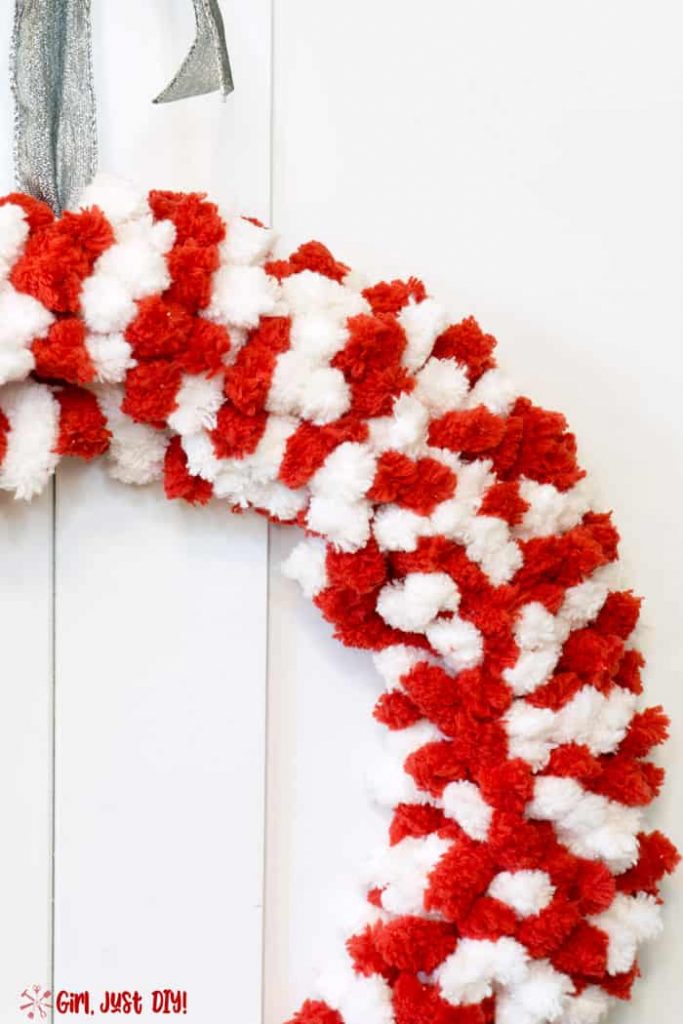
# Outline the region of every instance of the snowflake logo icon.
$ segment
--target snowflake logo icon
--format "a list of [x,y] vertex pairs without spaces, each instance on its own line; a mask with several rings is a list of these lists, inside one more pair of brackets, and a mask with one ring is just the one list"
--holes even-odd
[[39,985],[33,985],[23,990],[20,997],[20,1004],[19,1009],[26,1013],[28,1020],[45,1020],[48,1015],[48,1011],[51,1006],[50,998],[52,993],[49,989],[44,989]]

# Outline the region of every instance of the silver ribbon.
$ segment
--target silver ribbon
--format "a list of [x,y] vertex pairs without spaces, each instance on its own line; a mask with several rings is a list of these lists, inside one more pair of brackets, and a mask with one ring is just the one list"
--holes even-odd
[[96,113],[92,72],[90,17],[90,0],[16,0],[11,57],[11,76],[15,107],[14,153],[17,184],[20,189],[48,203],[59,214],[93,178],[97,162]]
[[[92,47],[89,0],[16,0],[11,55],[11,77],[15,106],[14,148],[17,185],[19,189],[46,202],[59,214],[75,200],[95,174],[97,162],[96,110],[92,70]],[[225,97],[234,89],[222,17],[217,0],[193,0],[197,30],[194,43],[174,78],[154,102],[167,102],[220,90]]]
[[154,103],[165,103],[220,90],[224,97],[233,91],[234,87],[225,36],[223,20],[217,0],[193,0],[196,25],[196,35],[193,45],[178,71],[170,83],[155,99]]

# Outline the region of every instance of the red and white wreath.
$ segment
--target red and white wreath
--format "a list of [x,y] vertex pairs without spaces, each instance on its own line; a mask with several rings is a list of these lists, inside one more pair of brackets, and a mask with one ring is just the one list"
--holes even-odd
[[642,813],[661,788],[663,771],[646,758],[668,731],[662,708],[637,709],[643,659],[633,641],[640,601],[618,583],[617,534],[608,513],[595,509],[563,417],[515,394],[493,360],[494,341],[472,318],[454,325],[418,279],[368,285],[315,241],[282,260],[272,257],[273,234],[254,219],[222,215],[203,195],[154,191],[146,197],[111,179],[98,179],[84,194],[80,209],[56,219],[46,204],[17,193],[0,201],[0,487],[25,500],[42,491],[62,456],[105,457],[115,478],[140,485],[162,477],[167,496],[202,504],[214,498],[302,528],[305,536],[285,565],[346,644],[370,650],[387,685],[374,714],[388,729],[384,756],[374,775],[374,794],[391,811],[387,845],[370,860],[351,935],[336,964],[319,982],[319,993],[292,1018],[300,1024],[597,1024],[614,999],[627,999],[637,975],[637,948],[660,931],[659,881],[679,857],[662,833],[645,831]]

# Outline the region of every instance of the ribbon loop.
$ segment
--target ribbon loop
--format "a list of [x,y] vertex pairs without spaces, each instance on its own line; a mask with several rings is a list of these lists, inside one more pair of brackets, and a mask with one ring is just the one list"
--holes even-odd
[[220,90],[224,97],[228,95],[234,88],[222,16],[217,0],[193,0],[196,24],[196,37],[188,54],[174,77],[167,87],[155,98],[154,103],[171,102]]
[[[97,138],[96,109],[92,71],[91,0],[16,0],[11,54],[12,88],[15,104],[14,154],[17,185],[20,190],[46,202],[58,214],[75,201],[93,178],[97,167]],[[162,103],[219,90],[226,96],[234,89],[222,17],[217,0],[193,0],[197,30],[195,41],[175,77],[154,102]]]
[[15,125],[14,144],[17,185],[21,190],[46,202],[59,214],[94,177],[97,161],[96,111],[92,73],[90,14],[90,0],[16,0],[11,57],[12,87],[15,104]]

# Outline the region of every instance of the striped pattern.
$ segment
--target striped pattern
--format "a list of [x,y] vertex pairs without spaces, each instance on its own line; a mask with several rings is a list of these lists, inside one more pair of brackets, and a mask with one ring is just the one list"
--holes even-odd
[[99,179],[88,190],[79,209],[56,221],[44,205],[15,193],[0,203],[0,487],[25,500],[42,491],[61,456],[105,457],[114,477],[139,485],[162,477],[168,497],[202,504],[214,498],[303,528],[305,536],[285,565],[346,644],[371,650],[387,687],[375,708],[388,740],[371,778],[376,797],[390,809],[388,844],[367,865],[364,896],[345,950],[320,981],[319,994],[293,1017],[294,1024],[596,1024],[614,999],[630,996],[640,944],[660,931],[658,885],[678,854],[661,833],[644,831],[643,812],[662,786],[662,771],[646,758],[666,736],[667,721],[660,708],[637,710],[642,659],[633,642],[640,602],[617,582],[617,534],[608,514],[594,508],[564,419],[515,394],[494,363],[493,340],[470,319],[454,325],[418,279],[367,284],[314,241],[283,260],[272,257],[273,233],[253,220],[223,213],[203,196],[153,192],[145,197],[115,180]]

